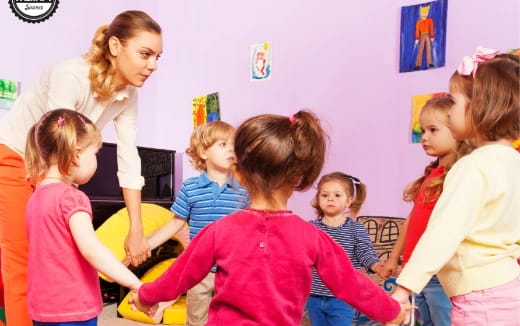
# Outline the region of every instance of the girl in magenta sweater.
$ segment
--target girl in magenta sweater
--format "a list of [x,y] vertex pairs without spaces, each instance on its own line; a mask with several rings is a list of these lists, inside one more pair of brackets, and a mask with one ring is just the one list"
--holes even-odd
[[409,305],[401,306],[387,295],[379,286],[353,267],[348,257],[340,246],[324,232],[307,222],[287,209],[287,201],[295,190],[303,190],[309,188],[317,178],[322,168],[326,146],[326,136],[314,115],[306,111],[300,111],[293,116],[261,115],[248,119],[238,129],[235,136],[235,148],[237,159],[237,175],[241,184],[247,188],[251,197],[251,207],[229,215],[205,227],[166,272],[154,282],[142,286],[138,293],[134,293],[131,300],[139,310],[152,314],[156,309],[158,302],[172,300],[199,282],[210,270],[213,265],[217,265],[215,280],[216,293],[210,305],[208,325],[299,325],[302,318],[304,305],[311,288],[311,271],[314,266],[320,277],[334,295],[377,321],[401,322]]

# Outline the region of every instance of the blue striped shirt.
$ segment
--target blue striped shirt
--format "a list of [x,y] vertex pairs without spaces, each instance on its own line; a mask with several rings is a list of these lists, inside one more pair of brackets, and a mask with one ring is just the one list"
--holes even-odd
[[[341,246],[348,255],[353,265],[356,269],[360,270],[362,266],[368,271],[373,264],[380,261],[374,249],[367,232],[363,225],[349,218],[341,225],[337,227],[332,227],[324,224],[321,218],[310,222],[324,231]],[[317,273],[315,268],[313,268],[312,275],[312,282],[311,295],[333,297],[334,296],[321,280]]]
[[247,191],[235,181],[233,183],[229,178],[222,187],[217,182],[210,180],[206,173],[202,173],[199,177],[188,178],[181,187],[175,201],[170,210],[178,217],[188,221],[190,233],[190,239],[193,239],[200,230],[212,222],[231,213],[249,206],[249,197]]

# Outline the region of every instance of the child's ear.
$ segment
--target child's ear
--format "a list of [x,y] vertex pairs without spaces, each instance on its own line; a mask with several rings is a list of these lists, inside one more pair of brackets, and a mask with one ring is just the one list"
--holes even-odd
[[352,196],[351,198],[350,196],[347,200],[346,205],[347,208],[350,208],[353,202]]
[[74,158],[73,157],[71,164],[72,162],[72,165],[77,167],[78,165],[79,167],[79,155],[80,151],[79,147],[76,151]]
[[198,152],[200,158],[204,160],[207,160],[207,155],[206,150],[202,149],[201,148]]
[[78,156],[74,157],[74,158],[71,163],[73,165],[71,166],[78,167],[79,165],[79,157]]

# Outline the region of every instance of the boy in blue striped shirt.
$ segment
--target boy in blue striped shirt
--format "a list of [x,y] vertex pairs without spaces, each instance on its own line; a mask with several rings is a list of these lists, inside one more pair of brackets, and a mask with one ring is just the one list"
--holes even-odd
[[[155,248],[175,235],[188,221],[189,225],[190,239],[194,238],[205,226],[231,213],[249,206],[249,197],[247,192],[231,175],[231,169],[235,163],[234,142],[234,135],[235,129],[230,125],[221,121],[213,121],[196,127],[191,137],[190,145],[186,152],[190,159],[190,163],[201,172],[200,176],[185,180],[171,208],[174,215],[172,220],[154,232],[148,239],[150,248]],[[205,279],[188,291],[187,296],[187,326],[197,326],[206,324],[210,301],[214,294],[214,276],[217,268],[215,266]]]

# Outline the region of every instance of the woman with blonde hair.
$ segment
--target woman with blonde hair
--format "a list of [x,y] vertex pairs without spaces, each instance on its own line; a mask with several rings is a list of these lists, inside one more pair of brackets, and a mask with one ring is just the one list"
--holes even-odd
[[162,51],[161,26],[144,12],[132,10],[119,13],[110,24],[99,27],[94,36],[90,50],[87,54],[51,65],[23,92],[7,115],[0,122],[0,243],[2,255],[2,275],[4,282],[6,316],[8,325],[26,326],[33,325],[27,313],[27,265],[28,245],[25,222],[25,206],[34,186],[26,178],[24,159],[25,145],[28,131],[46,112],[59,108],[74,110],[88,117],[100,130],[110,121],[114,122],[117,138],[118,164],[118,177],[130,218],[130,229],[124,245],[132,263],[135,267],[150,255],[150,250],[144,237],[140,212],[141,192],[144,180],[141,174],[141,165],[136,146],[137,90],[157,68],[157,61]]

